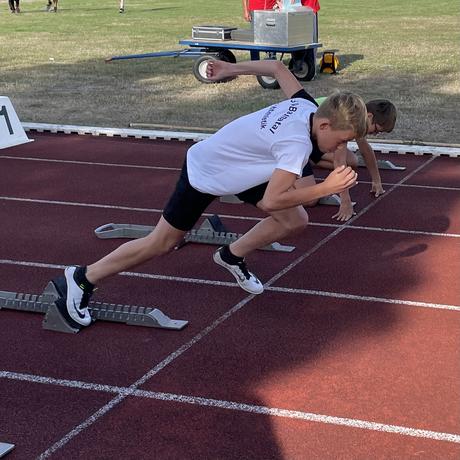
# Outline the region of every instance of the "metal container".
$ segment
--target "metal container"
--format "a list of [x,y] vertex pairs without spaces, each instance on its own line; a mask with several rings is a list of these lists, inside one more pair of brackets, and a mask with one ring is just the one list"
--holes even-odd
[[219,41],[231,39],[231,31],[236,29],[236,27],[214,26],[205,25],[203,26],[192,26],[192,39],[209,40],[219,40]]
[[315,42],[315,15],[313,11],[306,8],[305,10],[293,12],[285,12],[274,10],[258,10],[254,11],[254,44],[269,44],[283,46],[307,45]]

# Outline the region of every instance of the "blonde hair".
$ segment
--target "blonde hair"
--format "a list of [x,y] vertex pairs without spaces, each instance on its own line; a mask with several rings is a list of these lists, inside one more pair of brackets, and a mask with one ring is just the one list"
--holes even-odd
[[367,133],[367,111],[366,106],[361,97],[353,93],[336,91],[328,97],[321,104],[316,112],[315,116],[319,118],[325,118],[329,120],[332,129],[337,130],[353,130],[356,138],[363,138]]

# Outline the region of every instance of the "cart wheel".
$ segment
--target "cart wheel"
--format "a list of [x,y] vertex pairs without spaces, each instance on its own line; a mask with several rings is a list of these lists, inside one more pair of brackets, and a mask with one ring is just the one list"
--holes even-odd
[[215,55],[205,54],[195,60],[193,67],[193,74],[200,82],[205,83],[214,83],[206,77],[206,72],[208,61],[216,58]]
[[[261,86],[265,89],[279,89],[280,87],[279,83],[278,82],[275,78],[268,76],[256,76],[257,80]],[[276,53],[267,53],[268,57],[265,58],[265,60],[276,60]]]
[[301,58],[297,58],[293,56],[289,62],[288,66],[290,71],[295,75],[298,80],[303,81],[309,81],[313,79],[316,73],[315,58],[315,54],[313,49],[308,49]]
[[281,87],[280,86],[278,82],[275,78],[267,76],[257,76],[257,80],[262,87],[266,89],[278,89]]
[[234,54],[229,50],[228,49],[224,49],[220,51],[219,52],[216,58],[223,61],[232,63],[236,63],[236,58]]
[[212,59],[226,61],[224,62],[236,63],[236,57],[231,51],[227,50],[223,50],[215,54],[205,54],[196,59],[193,66],[193,71],[194,75],[200,82],[205,83],[221,83],[229,81],[234,79],[236,77],[230,77],[226,79],[221,80],[217,82],[210,80],[206,77],[206,73],[208,61]]

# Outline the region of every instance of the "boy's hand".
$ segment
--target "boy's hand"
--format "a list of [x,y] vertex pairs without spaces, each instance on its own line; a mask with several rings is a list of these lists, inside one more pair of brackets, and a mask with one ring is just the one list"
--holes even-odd
[[225,79],[231,76],[231,70],[232,64],[221,60],[216,60],[212,59],[207,62],[206,71],[206,76],[209,80],[216,81],[220,81]]
[[340,221],[347,221],[357,213],[355,212],[354,211],[353,204],[348,202],[344,203],[343,200],[340,205],[339,210],[337,213],[332,216],[332,218],[337,220]]
[[332,171],[327,177],[324,182],[324,184],[327,188],[328,191],[327,194],[339,193],[355,185],[357,178],[357,174],[351,167],[347,166],[339,166]]
[[382,186],[381,182],[374,182],[373,180],[371,188],[370,193],[374,194],[374,195],[376,198],[383,194],[385,191]]

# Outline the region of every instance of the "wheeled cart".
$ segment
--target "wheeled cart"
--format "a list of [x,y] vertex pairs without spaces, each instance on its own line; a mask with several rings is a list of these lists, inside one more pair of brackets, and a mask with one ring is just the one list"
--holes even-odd
[[[310,11],[287,13],[272,11],[254,11],[254,25],[252,29],[238,29],[234,27],[218,26],[196,26],[192,28],[192,39],[179,40],[179,44],[188,46],[188,48],[172,51],[165,51],[142,54],[110,57],[107,61],[138,58],[171,57],[190,57],[195,59],[193,66],[193,74],[200,81],[204,83],[214,82],[206,78],[206,69],[209,59],[216,59],[236,63],[236,55],[231,51],[249,51],[251,60],[260,60],[262,52],[265,59],[283,59],[286,53],[291,55],[287,66],[300,81],[308,81],[314,78],[316,71],[316,50],[322,46],[318,41],[318,27],[317,16]],[[278,89],[280,84],[273,78],[266,76],[258,76],[257,80],[263,88]]]

